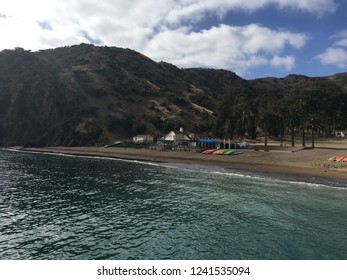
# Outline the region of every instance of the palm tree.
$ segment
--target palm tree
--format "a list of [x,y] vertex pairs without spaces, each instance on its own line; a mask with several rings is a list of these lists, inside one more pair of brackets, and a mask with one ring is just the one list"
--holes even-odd
[[296,104],[291,104],[293,105],[288,105],[285,112],[285,118],[287,122],[288,127],[291,133],[291,146],[295,147],[295,130],[298,126],[300,122],[301,116],[299,107],[296,106]]
[[263,128],[264,136],[264,146],[267,147],[268,143],[268,126],[270,118],[271,120],[272,114],[271,112],[267,110],[262,110],[264,111],[259,112],[260,116],[260,124]]
[[310,113],[304,118],[303,122],[303,126],[304,130],[306,128],[310,129],[311,133],[311,147],[314,148],[315,148],[314,135],[314,131],[318,129],[321,129],[322,127],[320,118],[319,113]]
[[298,126],[299,126],[302,116],[302,93],[299,86],[295,88],[294,88],[289,94],[285,96],[283,105],[283,109],[284,117],[287,123],[287,125],[291,133],[291,145],[295,147],[295,131]]
[[302,134],[302,147],[306,147],[306,126],[302,125],[301,124]]
[[282,146],[283,144],[284,133],[285,127],[285,118],[286,110],[284,106],[282,105],[281,104],[278,108],[278,109],[275,114],[275,116],[277,120],[279,126],[280,136],[280,142]]

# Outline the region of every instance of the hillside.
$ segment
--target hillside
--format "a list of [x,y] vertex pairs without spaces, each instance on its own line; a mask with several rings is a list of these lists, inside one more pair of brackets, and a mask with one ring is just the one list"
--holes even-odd
[[212,120],[211,111],[215,110],[216,102],[225,89],[225,85],[231,77],[236,84],[243,80],[228,71],[213,72],[216,77],[215,85],[206,80],[211,70],[198,69],[185,71],[167,63],[157,63],[137,52],[127,49],[100,47],[82,44],[82,45],[35,52],[31,52],[20,49],[1,51],[0,59],[0,145],[82,145],[97,142],[107,142],[132,136],[137,133],[150,133],[156,135],[183,125],[188,129],[195,130],[201,133],[209,133],[202,128]]
[[[92,45],[82,44],[81,45],[34,52],[18,49],[0,51],[0,146],[19,145],[41,146],[64,145],[68,146],[83,145],[93,145],[97,143],[109,143],[120,139],[129,138],[136,134],[149,133],[153,135],[159,135],[172,129],[177,129],[182,126],[203,136],[210,136],[219,114],[221,102],[226,95],[231,93],[235,95],[244,94],[246,99],[253,99],[268,91],[275,92],[289,91],[300,80],[309,78],[303,76],[287,77],[283,79],[270,78],[247,81],[239,77],[235,73],[224,70],[200,69],[180,69],[173,65],[164,62],[156,63],[149,58],[132,50],[113,47],[96,47]],[[345,83],[347,79],[344,73],[326,79]]]
[[252,85],[252,87],[257,89],[258,93],[264,94],[269,92],[280,93],[288,93],[297,85],[301,83],[308,83],[312,84],[321,81],[331,81],[341,86],[346,87],[347,85],[347,72],[345,73],[341,73],[330,76],[324,77],[308,77],[304,75],[297,75],[291,74],[286,77],[282,78],[276,78],[270,77],[251,80],[247,81]]

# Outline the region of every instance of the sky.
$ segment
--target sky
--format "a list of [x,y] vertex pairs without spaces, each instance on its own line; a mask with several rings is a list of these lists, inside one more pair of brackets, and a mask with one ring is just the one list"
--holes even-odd
[[347,0],[97,0],[0,0],[0,50],[19,47],[34,51],[84,43],[89,43],[100,46],[112,46],[133,49],[158,62],[163,61],[171,63],[181,68],[199,67],[230,70],[246,79],[269,77],[284,77],[290,74],[300,74],[308,76],[325,76],[347,71]]

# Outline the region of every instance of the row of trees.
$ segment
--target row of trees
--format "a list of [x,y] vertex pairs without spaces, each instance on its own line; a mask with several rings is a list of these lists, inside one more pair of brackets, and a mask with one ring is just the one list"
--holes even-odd
[[347,92],[346,88],[336,82],[325,79],[318,79],[316,80],[303,80],[299,82],[292,88],[284,92],[268,92],[264,94],[257,94],[254,89],[242,86],[237,89],[228,88],[220,104],[213,132],[220,137],[249,137],[254,139],[257,136],[256,129],[258,127],[263,129],[266,146],[269,135],[270,136],[278,137],[282,142],[285,135],[289,134],[291,137],[291,145],[295,146],[295,136],[302,135],[302,146],[306,145],[305,140],[307,133],[311,134],[312,146],[314,148],[314,134],[332,134],[337,129],[343,129],[347,128]]

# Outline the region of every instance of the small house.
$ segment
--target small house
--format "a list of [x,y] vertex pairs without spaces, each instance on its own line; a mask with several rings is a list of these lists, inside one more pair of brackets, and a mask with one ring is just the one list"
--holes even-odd
[[347,136],[347,131],[345,130],[343,131],[335,131],[335,136],[341,138],[346,138]]
[[167,134],[162,137],[159,141],[163,143],[165,144],[163,145],[168,145],[174,147],[185,147],[192,146],[193,141],[192,140],[186,133],[185,134],[182,127],[179,131],[171,131]]

